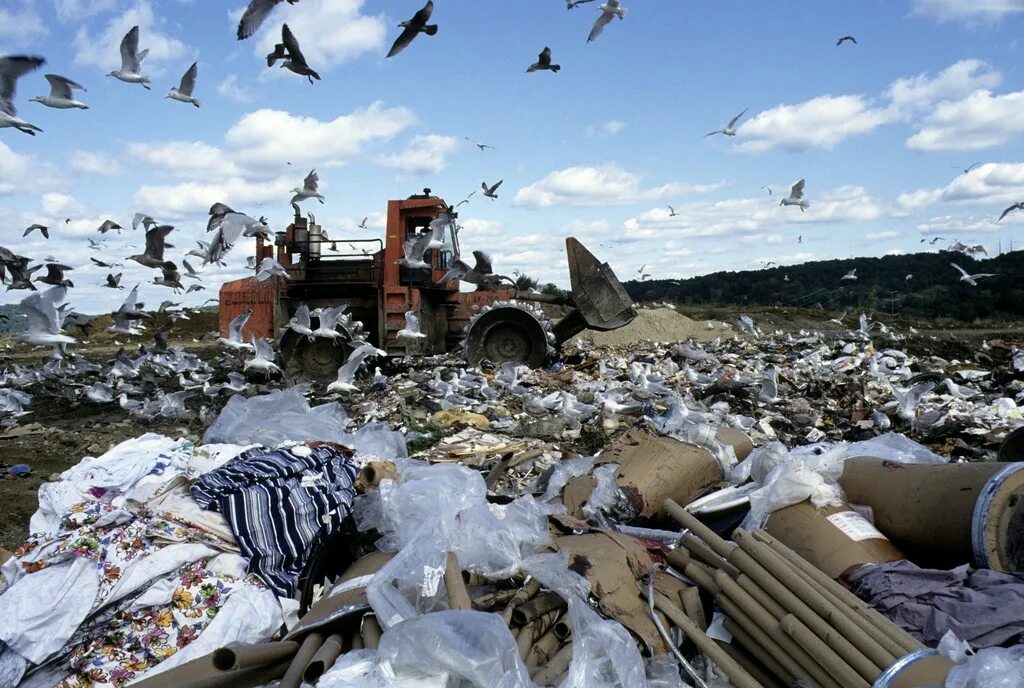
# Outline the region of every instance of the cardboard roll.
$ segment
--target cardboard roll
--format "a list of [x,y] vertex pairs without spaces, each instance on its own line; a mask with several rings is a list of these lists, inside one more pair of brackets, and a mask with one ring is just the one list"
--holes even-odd
[[975,463],[930,465],[904,464],[868,457],[860,457],[846,461],[840,484],[851,503],[871,506],[877,528],[894,541],[923,548],[947,558],[951,567],[971,560],[978,567],[1006,571],[1024,571],[1024,463]]
[[768,518],[764,527],[767,532],[833,579],[838,579],[851,569],[866,564],[875,564],[904,559],[903,553],[866,519],[847,504],[817,509],[808,500],[774,511]]

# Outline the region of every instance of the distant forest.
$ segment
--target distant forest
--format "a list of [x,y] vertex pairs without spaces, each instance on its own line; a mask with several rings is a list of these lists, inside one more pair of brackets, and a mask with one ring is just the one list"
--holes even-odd
[[[840,311],[846,307],[914,317],[947,317],[965,321],[980,319],[1024,316],[1024,251],[1009,252],[989,259],[976,260],[959,252],[940,251],[896,256],[823,261],[740,272],[718,272],[682,280],[663,280],[631,281],[623,284],[631,297],[638,302],[666,301],[677,304],[786,306]],[[955,262],[971,274],[998,273],[995,277],[980,278],[976,287],[960,281],[960,274],[949,262]],[[857,280],[842,280],[843,275],[856,267]]]

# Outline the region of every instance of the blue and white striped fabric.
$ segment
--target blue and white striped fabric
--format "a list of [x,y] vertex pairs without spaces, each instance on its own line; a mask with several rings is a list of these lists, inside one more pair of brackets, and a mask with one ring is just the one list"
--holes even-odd
[[299,446],[286,449],[270,450],[259,448],[247,451],[215,470],[201,476],[191,487],[191,495],[203,508],[221,511],[236,536],[242,554],[249,558],[249,572],[256,574],[275,592],[283,596],[291,595],[296,580],[305,564],[310,544],[322,533],[329,534],[338,528],[349,513],[355,492],[354,479],[357,471],[350,458],[333,446],[322,445],[314,447]]

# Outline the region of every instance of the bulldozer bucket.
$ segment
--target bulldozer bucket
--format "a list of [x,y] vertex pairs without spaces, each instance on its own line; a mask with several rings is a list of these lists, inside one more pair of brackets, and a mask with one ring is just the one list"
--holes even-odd
[[633,307],[634,303],[609,265],[598,261],[591,252],[574,237],[568,237],[565,242],[570,276],[571,298],[577,310],[588,328],[601,331],[614,330],[631,322],[638,315]]

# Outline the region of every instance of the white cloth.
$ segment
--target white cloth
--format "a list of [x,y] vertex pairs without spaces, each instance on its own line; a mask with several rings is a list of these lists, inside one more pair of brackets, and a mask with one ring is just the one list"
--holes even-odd
[[77,557],[69,561],[20,577],[0,599],[0,619],[5,620],[0,630],[0,639],[22,656],[37,664],[41,663],[49,656],[62,648],[93,608],[100,585],[100,570],[95,561]]

